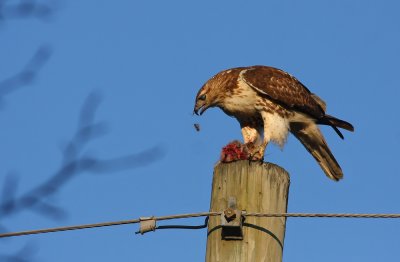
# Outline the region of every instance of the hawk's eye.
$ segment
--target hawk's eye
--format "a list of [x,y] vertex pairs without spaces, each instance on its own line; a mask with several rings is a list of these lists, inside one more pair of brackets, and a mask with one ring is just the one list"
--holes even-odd
[[205,100],[206,99],[206,95],[204,94],[202,95],[197,99],[201,100]]

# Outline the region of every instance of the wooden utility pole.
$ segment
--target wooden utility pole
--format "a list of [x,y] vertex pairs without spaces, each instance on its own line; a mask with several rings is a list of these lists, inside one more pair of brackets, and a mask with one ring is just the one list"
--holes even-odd
[[[214,170],[211,200],[210,211],[222,211],[227,209],[229,204],[231,208],[242,211],[264,213],[284,213],[287,211],[288,191],[290,182],[288,173],[282,168],[276,165],[269,163],[261,163],[245,161],[237,161],[230,163],[218,163]],[[225,217],[213,216],[209,218],[206,258],[206,262],[278,262],[282,261],[282,256],[286,222],[286,218],[280,217],[276,218],[256,217],[245,217],[242,228],[243,236],[243,240],[226,240],[222,239],[223,229],[221,225],[221,221]]]

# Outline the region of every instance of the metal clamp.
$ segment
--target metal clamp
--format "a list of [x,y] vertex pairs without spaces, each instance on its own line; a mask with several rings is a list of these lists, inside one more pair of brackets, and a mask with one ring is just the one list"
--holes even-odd
[[230,197],[228,203],[228,207],[221,215],[221,225],[222,229],[221,234],[223,240],[242,240],[243,238],[243,232],[242,228],[243,224],[243,218],[242,213],[241,211],[236,209],[236,200],[234,197]]

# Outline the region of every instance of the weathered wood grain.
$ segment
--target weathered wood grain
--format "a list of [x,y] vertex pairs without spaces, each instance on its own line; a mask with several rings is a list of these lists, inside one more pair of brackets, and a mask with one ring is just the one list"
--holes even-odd
[[[236,197],[237,209],[249,212],[274,213],[283,213],[287,211],[288,192],[290,181],[288,173],[282,168],[276,165],[269,163],[260,163],[245,161],[239,161],[231,163],[219,163],[215,166],[213,179],[210,211],[220,211],[225,210],[228,206],[228,201],[230,197]],[[283,245],[284,241],[286,218],[266,218],[246,217],[243,228],[244,240],[221,240],[220,216],[209,218],[207,246],[206,258],[206,262],[278,262],[282,261]]]

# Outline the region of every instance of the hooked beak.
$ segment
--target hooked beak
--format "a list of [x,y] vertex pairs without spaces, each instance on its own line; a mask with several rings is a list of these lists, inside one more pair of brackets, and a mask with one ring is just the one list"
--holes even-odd
[[194,108],[194,109],[193,113],[197,115],[201,115],[207,110],[209,106],[208,107],[205,103],[201,103],[197,102]]

